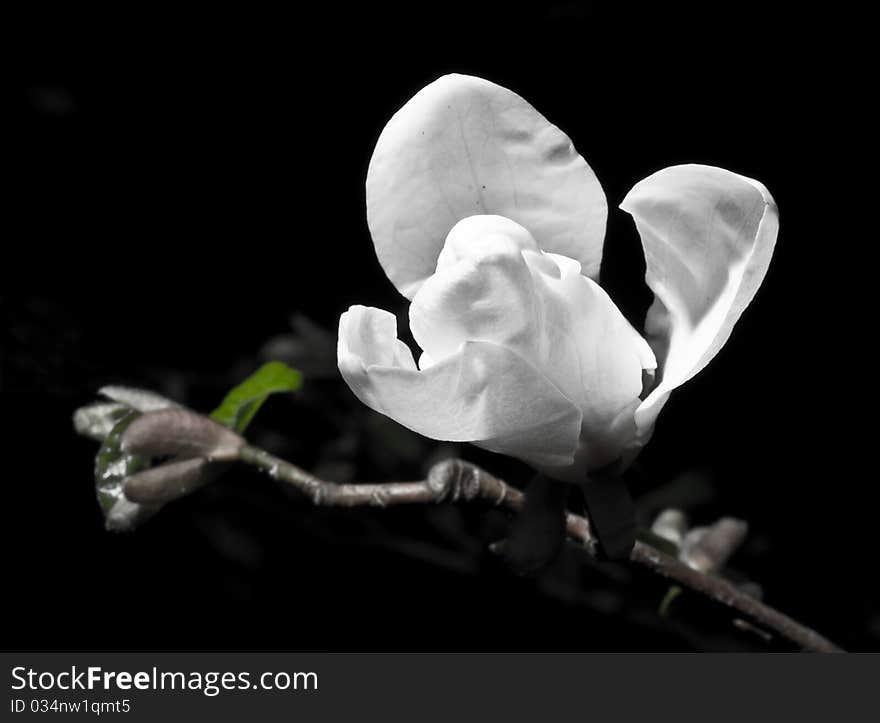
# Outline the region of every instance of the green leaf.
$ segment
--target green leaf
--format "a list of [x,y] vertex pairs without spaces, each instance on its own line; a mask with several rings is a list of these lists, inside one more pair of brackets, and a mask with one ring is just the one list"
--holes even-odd
[[140,416],[140,412],[128,409],[114,426],[102,444],[96,457],[94,473],[97,497],[103,513],[107,529],[115,531],[132,530],[151,517],[160,509],[161,505],[144,505],[131,502],[123,495],[123,483],[126,477],[149,467],[149,459],[124,453],[121,448],[121,438],[124,431],[134,419]]
[[658,612],[659,616],[665,618],[669,616],[672,604],[682,593],[683,589],[677,585],[672,585],[667,591],[662,600],[659,606]]
[[252,375],[228,393],[218,408],[211,413],[211,418],[239,433],[243,433],[261,406],[271,394],[296,391],[301,386],[302,376],[300,372],[280,362],[275,361],[266,363]]

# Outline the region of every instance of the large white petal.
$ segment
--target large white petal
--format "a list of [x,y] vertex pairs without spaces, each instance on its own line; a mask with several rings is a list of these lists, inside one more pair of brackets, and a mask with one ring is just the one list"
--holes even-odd
[[362,402],[416,432],[438,440],[471,442],[487,449],[517,457],[537,467],[564,467],[571,464],[577,449],[582,414],[554,385],[518,354],[491,342],[471,341],[462,344],[458,352],[421,371],[416,368],[411,353],[397,338],[395,317],[385,310],[353,305],[339,320],[338,362],[343,378]]
[[496,216],[473,216],[459,222],[449,234],[438,264],[437,272],[427,279],[415,296],[410,307],[410,328],[416,341],[425,351],[433,363],[456,352],[465,341],[489,341],[511,349],[535,363],[540,321],[535,283],[520,250],[537,248],[527,231],[511,220]]
[[[656,367],[655,357],[646,341],[629,323],[605,291],[592,280],[581,275],[576,261],[553,254],[538,254],[526,251],[523,255],[530,267],[543,300],[541,326],[543,330],[541,350],[542,368],[564,370],[571,385],[560,387],[582,410],[581,456],[587,468],[601,467],[611,463],[631,448],[638,445],[634,416],[643,387],[643,372],[653,373]],[[548,259],[555,264],[558,271],[549,266]],[[561,373],[558,384],[565,384]],[[569,366],[576,359],[574,370]]]
[[491,82],[471,76],[445,75],[422,89],[393,116],[381,134],[370,163],[366,185],[368,221],[380,263],[398,290],[410,300],[434,270],[447,234],[458,221],[474,214],[496,214],[513,219],[529,230],[543,250],[572,257],[582,262],[585,274],[595,278],[599,270],[607,212],[606,198],[592,170],[575,150],[569,138],[518,95]]
[[[417,342],[427,351],[421,367],[441,360],[456,352],[465,341],[488,341],[511,349],[538,369],[582,411],[581,460],[587,468],[606,465],[618,458],[637,437],[633,415],[642,391],[643,369],[653,370],[656,365],[652,351],[597,283],[581,275],[580,263],[566,257],[537,251],[529,244],[527,231],[508,220],[492,216],[463,219],[450,234],[436,273],[425,282],[416,295],[410,309],[411,330]],[[464,254],[456,250],[462,239],[469,240]]]
[[620,206],[632,215],[642,240],[647,264],[646,281],[656,296],[646,318],[646,333],[659,361],[659,382],[637,411],[636,420],[641,431],[647,435],[671,391],[698,373],[727,341],[733,327],[757,291],[768,269],[778,231],[777,207],[767,189],[758,182],[723,169],[699,165],[685,165],[666,168],[637,183]]

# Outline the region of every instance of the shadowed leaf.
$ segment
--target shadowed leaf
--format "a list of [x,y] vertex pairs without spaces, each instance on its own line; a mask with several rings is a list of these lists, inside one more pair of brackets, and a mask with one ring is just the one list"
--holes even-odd
[[565,514],[564,507],[567,489],[564,484],[538,474],[529,484],[525,492],[523,507],[511,525],[509,536],[503,547],[504,557],[513,570],[519,574],[532,574],[540,571],[556,558],[562,547],[565,536]]
[[150,462],[146,458],[124,452],[121,443],[122,434],[134,420],[140,416],[139,412],[130,409],[113,428],[104,441],[96,457],[94,474],[98,501],[104,514],[106,529],[114,531],[128,531],[134,529],[152,516],[160,509],[161,505],[144,505],[131,502],[123,494],[123,483],[127,477],[148,468]]
[[595,470],[581,483],[580,488],[583,494],[592,528],[597,538],[600,553],[609,560],[627,560],[634,545],[636,535],[634,503],[624,482],[614,471]]

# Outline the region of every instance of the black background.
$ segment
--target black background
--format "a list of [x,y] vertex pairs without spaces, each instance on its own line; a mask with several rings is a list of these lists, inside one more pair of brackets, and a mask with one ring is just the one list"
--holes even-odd
[[[877,495],[864,413],[873,390],[870,343],[853,319],[866,305],[852,269],[867,265],[863,230],[853,201],[867,175],[856,107],[867,88],[859,77],[857,17],[744,3],[704,6],[553,3],[349,8],[337,5],[286,10],[46,10],[9,23],[14,74],[10,225],[4,235],[0,399],[7,648],[102,648],[683,650],[775,648],[735,630],[723,614],[684,598],[665,620],[655,614],[665,586],[625,570],[582,564],[568,554],[539,579],[514,577],[485,547],[503,535],[503,520],[481,510],[315,511],[265,478],[240,470],[173,506],[132,536],[105,533],[90,477],[95,445],[73,434],[69,415],[108,381],[154,388],[205,411],[258,364],[267,339],[289,332],[288,314],[301,311],[333,333],[339,314],[355,302],[406,312],[375,259],[365,221],[363,183],[373,145],[389,115],[421,87],[446,71],[478,74],[515,90],[568,133],[603,183],[610,209],[602,282],[637,327],[650,299],[637,235],[627,214],[614,209],[633,184],[658,168],[685,162],[711,163],[759,179],[771,190],[780,208],[780,238],[766,282],[720,355],[669,401],[631,484],[646,517],[665,503],[685,504],[698,524],[728,513],[749,520],[752,535],[733,566],[763,587],[767,601],[855,650],[880,648],[880,623],[872,531]],[[253,428],[254,439],[302,464],[364,479],[419,476],[435,445],[372,420],[338,381],[308,383],[299,398],[271,401]],[[334,459],[340,418],[367,429],[341,468]],[[461,453],[514,480],[527,479],[523,467],[464,447]]]

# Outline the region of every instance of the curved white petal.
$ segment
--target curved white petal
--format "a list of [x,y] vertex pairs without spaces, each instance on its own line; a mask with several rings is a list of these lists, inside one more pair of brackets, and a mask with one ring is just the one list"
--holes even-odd
[[[432,364],[457,352],[463,343],[476,340],[494,343],[514,351],[540,371],[581,410],[583,416],[581,434],[581,460],[587,468],[602,466],[616,460],[636,437],[633,415],[642,389],[643,370],[655,368],[654,356],[646,342],[629,324],[605,292],[596,283],[582,275],[578,261],[532,249],[526,231],[509,220],[496,217],[471,217],[460,222],[451,232],[436,273],[426,281],[415,296],[410,309],[411,330]],[[485,235],[466,246],[468,253],[460,256],[451,249],[459,238],[470,237],[473,228]]]
[[516,353],[490,342],[468,341],[455,353],[420,371],[416,367],[411,354],[396,337],[396,318],[385,310],[353,305],[339,320],[338,362],[343,378],[362,402],[416,432],[438,440],[468,441],[493,451],[511,455],[539,467],[564,467],[571,464],[576,453],[582,414],[552,383]]
[[583,411],[581,454],[587,468],[597,468],[612,463],[627,449],[637,444],[634,415],[643,386],[643,372],[653,373],[656,366],[654,354],[646,341],[629,323],[607,294],[598,284],[580,274],[576,263],[564,257],[547,254],[559,268],[558,276],[539,267],[535,253],[523,252],[544,297],[542,350],[543,368],[565,370],[572,357],[576,358],[575,376],[571,385],[563,389]]
[[757,291],[768,269],[778,231],[777,207],[767,189],[758,182],[723,169],[699,165],[681,165],[662,170],[637,183],[620,206],[632,215],[642,240],[647,264],[646,280],[656,297],[646,319],[646,333],[659,361],[660,381],[636,412],[637,425],[647,435],[671,391],[698,373],[727,341],[733,327]]
[[582,262],[585,274],[595,278],[599,270],[607,212],[606,198],[592,170],[575,150],[569,138],[518,95],[489,81],[469,76],[447,74],[422,89],[393,116],[381,134],[370,163],[366,185],[368,221],[378,257],[391,282],[410,300],[425,280],[434,272],[447,235],[457,221],[475,214],[496,214],[508,217],[528,228],[543,250],[570,256]]
[[496,216],[473,216],[459,222],[450,233],[440,257],[437,272],[426,280],[414,297],[410,309],[410,328],[416,341],[435,362],[455,353],[464,342],[475,340],[492,342],[512,349],[536,362],[534,349],[539,332],[537,310],[539,303],[530,271],[520,250],[536,247],[527,231],[512,221]]

